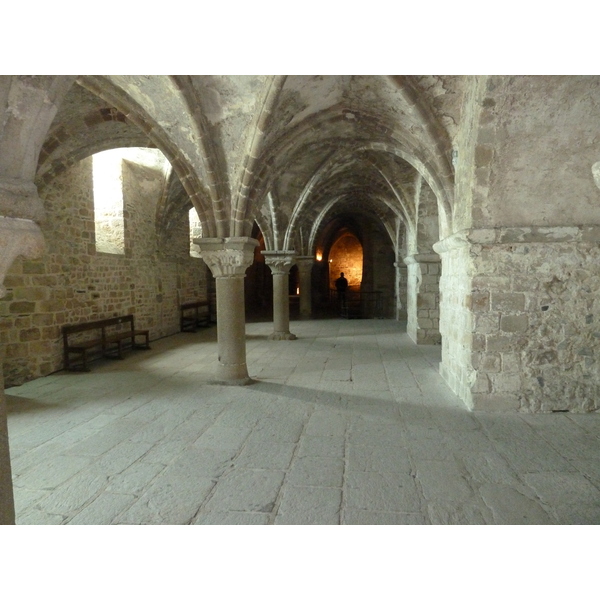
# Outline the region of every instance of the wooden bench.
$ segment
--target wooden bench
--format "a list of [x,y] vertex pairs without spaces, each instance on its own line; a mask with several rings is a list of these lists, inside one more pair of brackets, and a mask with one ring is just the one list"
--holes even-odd
[[[64,353],[64,369],[74,371],[89,371],[88,362],[90,355],[95,352],[105,357],[122,359],[125,346],[138,349],[150,349],[149,342],[149,330],[136,330],[134,324],[134,315],[121,316],[71,325],[62,326]],[[78,354],[81,360],[73,364],[70,354]],[[136,337],[144,337],[144,343],[136,343]]]
[[[180,305],[180,328],[181,332],[188,331],[192,332],[196,331],[199,326],[206,326],[210,325],[210,305],[208,300],[204,301],[197,301],[184,303]],[[200,312],[200,308],[206,308],[206,311]]]

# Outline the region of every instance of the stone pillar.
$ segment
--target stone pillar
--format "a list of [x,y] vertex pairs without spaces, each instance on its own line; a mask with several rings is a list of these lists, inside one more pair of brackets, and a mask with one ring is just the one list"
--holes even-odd
[[273,276],[273,315],[274,331],[269,337],[270,340],[293,340],[297,339],[295,335],[289,332],[289,282],[288,278],[290,269],[294,263],[295,252],[291,251],[263,251],[265,262],[270,268]]
[[[12,478],[7,422],[7,413],[6,400],[4,392],[4,381],[0,362],[0,525],[15,524],[15,514],[13,493]],[[5,351],[4,346],[0,346],[0,360],[3,362]]]
[[402,262],[394,262],[395,274],[395,296],[396,302],[394,312],[396,320],[402,321],[407,320],[407,266]]
[[300,319],[310,319],[312,314],[312,269],[314,262],[314,257],[310,256],[298,256],[295,260],[299,272],[300,282]]
[[[0,298],[6,294],[6,290],[3,285],[5,275],[15,259],[19,256],[34,258],[40,257],[44,249],[44,240],[40,229],[34,222],[26,219],[13,218],[0,216]],[[15,524],[15,515],[7,424],[6,403],[3,374],[4,346],[0,350],[0,524]]]
[[505,227],[463,230],[437,243],[434,250],[442,254],[443,270],[441,285],[443,334],[441,375],[468,407],[475,410],[498,411],[547,412],[566,410],[580,412],[600,410],[600,335],[597,316],[600,312],[600,226],[573,226],[569,227]]
[[433,254],[416,254],[407,256],[404,260],[408,268],[408,313],[407,332],[413,341],[418,344],[441,344],[441,337],[439,329],[439,281],[441,272],[440,265],[440,255]]
[[217,381],[230,385],[244,385],[251,382],[246,365],[244,282],[245,272],[253,261],[255,248],[258,244],[257,240],[246,237],[234,237],[230,238],[199,238],[193,241],[200,247],[201,256],[210,269],[216,281],[218,354]]

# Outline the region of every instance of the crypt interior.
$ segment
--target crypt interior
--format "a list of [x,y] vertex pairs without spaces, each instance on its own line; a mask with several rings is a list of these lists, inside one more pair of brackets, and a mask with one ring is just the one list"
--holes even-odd
[[[0,523],[45,524],[210,524],[599,524],[600,512],[600,76],[160,76],[0,76],[0,361],[3,393],[0,414]],[[103,351],[90,356],[89,372],[68,371],[65,328],[133,314],[136,330],[148,331],[150,350],[138,352],[134,338],[119,361]],[[182,331],[182,304],[201,301],[207,317],[191,331]],[[334,288],[341,271],[349,281],[343,298]]]

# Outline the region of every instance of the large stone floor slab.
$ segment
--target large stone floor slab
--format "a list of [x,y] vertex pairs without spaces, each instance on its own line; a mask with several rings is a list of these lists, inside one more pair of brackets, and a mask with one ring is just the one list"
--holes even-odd
[[547,415],[470,413],[445,386],[438,373],[440,347],[416,346],[409,340],[401,323],[382,320],[332,320],[291,322],[296,341],[268,341],[272,323],[247,324],[247,359],[253,384],[241,388],[211,384],[217,353],[215,328],[154,341],[151,353],[131,353],[124,361],[95,362],[90,373],[58,373],[6,391],[17,518],[19,524],[462,524],[600,524],[600,415],[563,413]]

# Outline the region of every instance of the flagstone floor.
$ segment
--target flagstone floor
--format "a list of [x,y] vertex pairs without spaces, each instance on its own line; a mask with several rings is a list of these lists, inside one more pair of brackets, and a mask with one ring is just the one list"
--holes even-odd
[[438,373],[440,347],[416,346],[410,341],[402,324],[391,320],[333,320],[293,321],[290,330],[299,337],[294,341],[267,341],[272,323],[249,323],[246,327],[248,368],[254,384],[242,387],[227,387],[210,382],[217,355],[216,327],[154,341],[150,352],[132,352],[122,361],[96,361],[90,373],[59,373],[6,390],[17,524],[600,524],[600,414],[498,414],[469,412],[444,384]]

